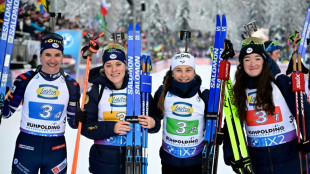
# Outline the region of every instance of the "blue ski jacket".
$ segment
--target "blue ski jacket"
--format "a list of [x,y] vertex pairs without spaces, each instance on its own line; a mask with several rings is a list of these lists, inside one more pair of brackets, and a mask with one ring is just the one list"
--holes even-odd
[[[117,90],[111,81],[108,80],[100,71],[102,68],[102,66],[91,69],[89,76],[89,82],[93,84],[90,89],[87,93],[88,99],[86,99],[85,109],[87,114],[87,120],[82,127],[81,134],[90,139],[96,140],[100,140],[115,136],[114,129],[116,122],[112,121],[98,121],[98,105],[101,97],[100,94],[100,89],[104,89],[106,87],[113,90]],[[91,147],[89,160],[90,162],[90,171],[93,173],[102,173],[104,170],[104,173],[124,173],[125,157],[125,151],[126,147],[103,145],[99,144],[95,144]],[[160,128],[160,124],[158,123],[160,120],[153,116],[153,114],[157,108],[155,107],[152,96],[150,94],[149,108],[149,112],[151,117],[155,120],[156,124],[154,128],[149,130],[150,133],[157,132]],[[122,85],[121,89],[125,89],[127,86],[129,77],[127,72],[126,72],[124,81]]]
[[[173,80],[169,89],[168,88],[168,92],[172,93],[172,94],[182,98],[189,98],[199,93],[200,89],[201,84],[201,80],[200,76],[196,75],[196,76],[192,82],[184,83],[177,82],[176,80]],[[161,161],[167,164],[174,166],[180,166],[184,167],[189,166],[200,165],[202,162],[202,157],[201,153],[195,156],[187,158],[178,158],[172,155],[167,152],[161,146],[160,151],[160,153]],[[210,90],[206,89],[203,91],[198,95],[201,97],[205,104],[205,113],[206,115],[208,105],[207,103],[208,101],[209,91]],[[160,96],[163,91],[163,86],[161,85],[156,92],[154,98],[154,103],[158,103]],[[160,111],[154,115],[160,119],[163,119],[163,113],[159,110],[156,111]]]
[[[299,162],[298,152],[297,147],[297,138],[292,141],[282,144],[274,146],[262,147],[248,147],[248,151],[251,159],[255,174],[291,174],[300,173]],[[282,74],[278,76],[277,75],[275,83],[280,90],[288,106],[290,111],[296,120],[295,94],[292,92],[292,88],[291,79],[287,76]],[[233,158],[232,148],[230,143],[229,136],[225,136],[223,148],[224,152],[224,159],[226,164],[230,166],[230,163]],[[304,106],[306,121],[306,131],[307,135],[310,135],[310,106],[306,100],[306,96],[304,94]],[[251,78],[249,85],[249,89],[255,89],[258,83],[256,78]],[[228,135],[227,128],[225,134]],[[300,126],[300,131],[302,128]],[[301,123],[301,116],[300,121]]]

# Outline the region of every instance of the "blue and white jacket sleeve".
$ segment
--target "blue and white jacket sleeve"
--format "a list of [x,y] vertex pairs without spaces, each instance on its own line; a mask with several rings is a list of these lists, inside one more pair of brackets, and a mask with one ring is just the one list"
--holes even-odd
[[75,79],[71,78],[70,76],[66,76],[68,90],[70,91],[69,102],[67,108],[67,119],[68,123],[71,128],[77,128],[74,123],[75,118],[75,114],[77,110],[77,107],[80,107],[78,103],[79,103],[80,97],[80,87],[78,83]]
[[23,99],[26,88],[29,82],[33,76],[35,72],[33,71],[28,71],[28,72],[21,74],[15,79],[11,88],[11,92],[9,96],[5,101],[4,103],[3,114],[4,118],[8,118],[13,115],[15,111],[16,111],[20,104]]

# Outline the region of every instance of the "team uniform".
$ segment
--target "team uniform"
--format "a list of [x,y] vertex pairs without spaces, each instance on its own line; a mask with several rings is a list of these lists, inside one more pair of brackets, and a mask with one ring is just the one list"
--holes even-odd
[[66,145],[64,136],[66,124],[67,121],[72,128],[76,128],[73,123],[75,116],[76,109],[78,105],[80,94],[80,88],[77,82],[68,75],[63,73],[62,70],[58,73],[52,75],[42,72],[39,67],[36,72],[32,70],[20,75],[15,80],[11,90],[11,93],[4,104],[3,116],[7,118],[12,116],[23,100],[23,103],[20,126],[20,133],[17,138],[12,167],[12,172],[16,174],[20,173],[27,174],[31,174],[38,173],[39,168],[42,173],[52,173],[56,174],[66,173],[67,166],[66,151]]
[[[91,148],[89,160],[90,167],[89,169],[91,173],[120,174],[125,174],[125,165],[126,139],[126,135],[115,134],[114,131],[115,124],[119,121],[124,121],[126,115],[127,97],[127,86],[129,77],[126,72],[121,89],[116,89],[112,82],[100,73],[102,66],[93,69],[90,71],[89,82],[94,84],[88,89],[87,96],[85,105],[85,109],[87,113],[87,121],[83,124],[81,133],[86,137],[95,141]],[[156,127],[149,130],[150,133],[156,132],[160,129],[160,125],[156,122],[160,121],[155,119],[156,123]],[[154,113],[153,101],[152,97],[150,95],[150,114]]]
[[[193,81],[185,83],[181,83],[173,79],[165,97],[164,103],[165,109],[165,113],[159,113],[155,114],[161,119],[163,119],[163,133],[162,146],[160,150],[160,155],[162,163],[162,169],[163,173],[201,173],[201,168],[202,158],[201,154],[204,142],[205,118],[205,114],[207,110],[207,105],[209,90],[205,89],[201,87],[201,79],[197,74]],[[155,95],[155,104],[159,101],[160,96],[163,91],[163,86],[160,86]]]
[[[253,78],[249,80],[249,86],[247,90],[247,107],[248,109],[246,114],[245,127],[248,145],[248,149],[251,159],[253,167],[255,173],[260,174],[266,174],[270,173],[275,174],[294,174],[300,173],[297,143],[297,136],[295,123],[295,115],[296,111],[295,104],[295,96],[291,89],[290,78],[284,75],[280,75],[272,85],[273,89],[273,96],[275,107],[275,111],[274,115],[269,115],[263,110],[256,110],[253,103],[255,100],[257,83],[258,83],[257,79]],[[229,159],[232,155],[232,151],[230,143],[226,135],[224,146],[224,157],[226,164],[229,164]],[[310,132],[310,124],[309,119],[310,107],[308,103],[304,102],[305,109],[307,136]]]

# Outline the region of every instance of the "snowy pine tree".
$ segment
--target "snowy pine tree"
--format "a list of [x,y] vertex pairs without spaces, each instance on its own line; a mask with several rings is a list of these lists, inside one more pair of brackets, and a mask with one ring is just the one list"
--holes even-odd
[[179,29],[188,30],[192,29],[191,28],[189,24],[190,18],[190,11],[189,7],[190,8],[189,4],[187,0],[182,0],[180,5],[178,6],[176,16],[177,25]]
[[150,7],[150,11],[146,25],[147,25],[150,32],[153,33],[166,31],[168,29],[165,18],[161,15],[164,13],[162,13],[160,5],[158,0],[153,0]]
[[119,16],[117,24],[117,28],[119,29],[123,29],[123,31],[127,31],[127,26],[128,28],[129,23],[133,23],[132,11],[129,4],[126,4],[122,6],[120,10]]

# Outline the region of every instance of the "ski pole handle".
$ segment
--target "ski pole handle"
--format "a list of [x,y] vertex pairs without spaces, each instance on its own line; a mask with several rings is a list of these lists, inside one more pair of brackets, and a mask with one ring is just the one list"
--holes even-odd
[[295,52],[292,57],[293,67],[293,72],[296,72],[297,68],[296,65],[296,61],[297,53]]

